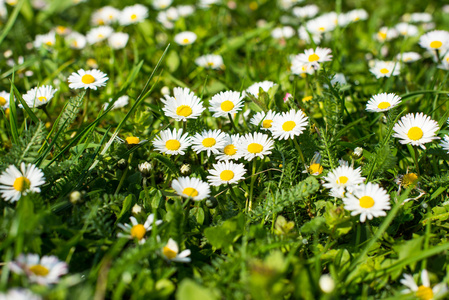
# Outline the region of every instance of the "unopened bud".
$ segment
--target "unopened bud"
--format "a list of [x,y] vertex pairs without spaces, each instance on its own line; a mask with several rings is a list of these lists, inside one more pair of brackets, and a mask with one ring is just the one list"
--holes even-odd
[[145,162],[138,165],[138,168],[141,173],[143,177],[147,177],[150,176],[151,171],[153,168],[152,164],[148,162]]
[[140,205],[136,204],[132,207],[132,214],[136,215],[141,213],[142,211],[142,207]]
[[124,159],[123,158],[121,159],[117,162],[117,167],[121,170],[123,170],[127,168],[128,164],[128,162]]
[[181,174],[184,175],[189,175],[191,171],[191,168],[189,164],[183,164],[180,169]]
[[71,203],[75,205],[76,204],[81,202],[82,200],[82,194],[78,191],[74,191],[70,194],[69,198]]

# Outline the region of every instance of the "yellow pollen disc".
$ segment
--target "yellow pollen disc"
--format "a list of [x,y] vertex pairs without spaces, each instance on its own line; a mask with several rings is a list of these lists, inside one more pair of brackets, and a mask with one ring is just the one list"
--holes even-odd
[[188,38],[184,38],[182,42],[185,44],[189,43],[189,39]]
[[208,62],[207,65],[211,67],[215,65],[214,64],[213,62]]
[[323,171],[323,167],[318,163],[313,163],[315,164],[311,164],[308,169],[309,173],[312,174],[320,175]]
[[194,188],[188,187],[184,189],[182,193],[188,196],[189,197],[194,197],[198,196],[198,191]]
[[49,270],[45,267],[41,265],[37,264],[39,265],[34,265],[29,268],[29,270],[33,273],[38,276],[46,276],[49,272]]
[[28,178],[21,176],[23,177],[20,177],[16,178],[13,184],[13,187],[16,191],[23,192],[30,188],[30,181]]
[[359,199],[359,203],[362,208],[370,208],[374,206],[375,202],[373,198],[369,196],[364,196]]
[[359,21],[361,19],[359,17],[355,17],[354,20],[355,21]]
[[312,100],[313,97],[311,96],[306,96],[308,97],[304,97],[302,100],[303,102],[307,102],[311,100]]
[[174,139],[170,139],[172,140],[168,140],[165,145],[168,150],[174,151],[179,149],[181,145],[179,141]]
[[38,97],[38,100],[41,102],[45,101],[48,99],[46,97],[42,96],[43,97]]
[[225,147],[223,151],[226,155],[231,155],[229,156],[236,154],[237,150],[235,146],[231,144]]
[[[114,17],[113,15],[109,15],[108,17],[111,21]],[[131,18],[132,18],[132,17],[131,16]]]
[[66,32],[66,27],[62,26],[57,26],[56,31],[60,34],[62,34]]
[[294,129],[296,125],[297,124],[293,121],[286,121],[282,126],[283,130],[286,131],[290,131]]
[[264,120],[262,123],[262,127],[267,129],[272,127],[272,122],[274,121],[270,120]]
[[102,34],[98,34],[98,38],[100,39],[104,38],[104,35]]
[[381,68],[383,69],[380,69],[380,72],[383,74],[388,74],[389,72],[389,70],[385,68]]
[[434,295],[432,290],[430,287],[426,287],[422,285],[420,286],[419,286],[417,291],[416,292],[416,297],[420,299],[421,300],[430,300],[434,298]]
[[0,96],[0,106],[4,106],[7,102],[7,100],[3,97]]
[[344,176],[341,176],[337,179],[336,183],[339,184],[344,184],[348,181],[348,177]]
[[227,112],[231,111],[234,107],[234,103],[228,100],[227,100],[223,102],[222,102],[220,107],[223,111]]
[[309,62],[314,62],[319,60],[320,58],[317,54],[313,53],[315,54],[311,54],[308,59]]
[[226,170],[222,171],[220,175],[220,179],[224,181],[229,181],[233,179],[234,177],[234,172],[230,170]]
[[402,179],[402,185],[406,187],[407,187],[416,183],[418,179],[418,178],[417,174],[413,173],[409,173],[405,175],[404,175]]
[[249,143],[247,150],[251,153],[255,154],[257,153],[261,153],[263,150],[263,146],[261,144],[255,143],[251,143],[250,145]]
[[382,102],[378,104],[378,108],[381,109],[386,109],[390,107],[392,105],[388,102]]
[[104,25],[105,24],[103,20],[99,19],[101,20],[98,20],[97,24],[98,22],[98,25]]
[[216,144],[216,140],[213,138],[205,138],[202,142],[202,144],[203,146],[208,148],[214,146]]
[[422,138],[423,136],[423,132],[421,128],[417,127],[411,127],[408,132],[407,135],[411,140],[416,141]]
[[440,41],[433,41],[430,43],[430,47],[434,49],[438,49],[442,46],[442,42]]
[[378,35],[379,39],[384,40],[387,38],[387,34],[383,32],[379,32]]
[[141,224],[136,224],[138,225],[134,225],[131,229],[131,236],[134,238],[138,238],[136,239],[141,240],[144,236],[146,232],[146,231],[145,227]]
[[72,46],[76,48],[78,47],[78,43],[75,39],[72,43]]
[[190,106],[186,105],[182,105],[178,107],[176,111],[176,114],[180,116],[187,117],[191,115],[192,114],[192,110]]
[[324,30],[325,32],[325,28],[324,27],[320,27],[319,29],[318,27],[318,30],[323,32]]
[[163,249],[163,255],[167,257],[167,258],[171,260],[172,259],[174,259],[177,255],[177,253],[171,249],[165,246]]
[[91,75],[90,74],[86,74],[84,75],[83,75],[81,79],[82,83],[86,84],[90,84],[94,82],[95,82],[95,78]]
[[128,137],[125,139],[127,143],[131,145],[138,144],[140,141],[141,140],[137,137]]
[[51,41],[47,41],[45,44],[49,46],[52,46],[53,44]]
[[132,19],[130,20],[134,20],[137,19],[137,15],[136,14],[132,14],[130,18]]

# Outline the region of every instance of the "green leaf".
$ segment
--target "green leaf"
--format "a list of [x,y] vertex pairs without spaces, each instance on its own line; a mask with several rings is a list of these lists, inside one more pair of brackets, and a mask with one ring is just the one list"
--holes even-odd
[[119,215],[117,217],[115,224],[120,223],[125,216],[129,213],[130,213],[133,206],[136,202],[135,196],[132,193],[125,198],[123,205]]
[[180,282],[178,289],[176,293],[176,300],[192,300],[205,299],[210,300],[219,299],[219,295],[214,291],[210,289],[204,287],[198,284],[191,279],[187,278]]

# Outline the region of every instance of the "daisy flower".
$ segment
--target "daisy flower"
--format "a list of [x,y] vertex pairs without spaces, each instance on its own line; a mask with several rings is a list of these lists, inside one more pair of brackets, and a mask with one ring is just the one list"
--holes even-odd
[[208,54],[198,57],[195,61],[195,62],[198,66],[211,69],[220,69],[224,67],[223,59],[221,55]]
[[264,82],[259,82],[255,83],[249,87],[247,88],[246,92],[247,92],[257,98],[259,97],[259,95],[260,87],[263,91],[267,92],[273,87],[275,86],[274,82],[268,81],[262,81]]
[[276,117],[273,121],[272,126],[270,129],[273,135],[273,138],[278,139],[285,139],[285,140],[294,138],[295,136],[299,136],[304,130],[308,124],[308,118],[302,110],[296,111],[293,109],[288,112],[284,112]]
[[173,129],[173,131],[167,129],[160,132],[160,136],[156,137],[154,141],[153,140],[153,145],[157,151],[171,155],[184,155],[187,148],[191,145],[190,139],[187,132],[183,134],[183,129]]
[[225,143],[222,149],[220,149],[220,153],[216,156],[216,159],[220,161],[225,161],[233,159],[235,160],[241,157],[241,153],[237,151],[236,144],[237,144],[240,137],[239,134],[233,135],[229,135],[227,134],[225,138]]
[[192,15],[195,11],[195,7],[192,5],[179,5],[175,8],[177,8],[178,14],[182,17],[186,17]]
[[295,31],[292,27],[288,26],[283,26],[285,27],[278,27],[272,30],[271,32],[271,36],[275,39],[289,39],[295,35]]
[[311,4],[312,5],[308,5],[301,7],[294,7],[292,10],[292,14],[297,17],[300,18],[311,18],[317,15],[319,11],[319,9],[317,5]]
[[108,39],[108,43],[111,48],[114,49],[120,49],[124,48],[127,44],[129,37],[130,36],[126,33],[121,32],[117,32],[112,34],[111,35]]
[[177,243],[171,238],[170,238],[167,244],[163,247],[162,252],[162,253],[167,260],[177,262],[187,263],[191,261],[192,260],[188,257],[191,253],[192,252],[188,249],[185,250],[180,253],[179,252],[179,248]]
[[202,104],[201,100],[192,92],[187,88],[174,88],[174,97],[169,96],[165,94],[165,99],[161,97],[161,100],[164,105],[162,109],[167,117],[173,118],[177,121],[187,121],[187,119],[194,119],[198,118],[205,109]]
[[20,170],[15,167],[14,165],[10,165],[7,169],[2,172],[0,176],[0,192],[5,200],[6,201],[14,202],[19,200],[22,195],[25,195],[30,192],[40,193],[40,188],[38,187],[45,183],[44,173],[34,165],[30,164],[26,165],[23,161],[21,164]]
[[431,22],[432,20],[432,15],[428,13],[420,12],[418,13],[414,13],[410,14],[409,19],[410,22],[418,23],[422,22],[424,23]]
[[382,112],[387,111],[393,108],[399,104],[401,102],[401,98],[393,93],[380,93],[382,94],[373,95],[371,99],[368,102],[366,106],[366,110],[370,112]]
[[86,46],[87,42],[87,40],[85,36],[77,32],[73,32],[71,33],[65,37],[65,40],[69,47],[73,49],[82,49]]
[[123,230],[126,234],[120,233],[117,234],[118,237],[122,237],[130,239],[137,239],[140,244],[144,244],[146,240],[145,239],[145,234],[151,230],[153,224],[158,225],[162,223],[162,220],[155,220],[154,214],[149,214],[144,224],[139,224],[136,218],[132,216],[130,218],[131,224],[124,224],[119,223],[117,226]]
[[440,145],[449,155],[449,135],[445,135],[443,138],[443,139],[440,144]]
[[54,96],[54,95],[58,90],[49,85],[45,85],[47,86],[36,87],[30,90],[25,94],[22,96],[24,101],[25,101],[30,108],[35,108],[46,105]]
[[59,25],[54,28],[56,29],[54,29],[57,34],[61,36],[66,36],[72,32],[72,30],[68,27],[60,25]]
[[5,109],[9,108],[10,100],[10,93],[9,93],[5,91],[1,91],[0,94],[0,106],[4,109]]
[[342,164],[327,174],[328,175],[323,178],[326,182],[322,185],[331,190],[331,194],[336,197],[342,198],[347,192],[352,193],[357,185],[364,182],[365,178],[361,176],[361,168],[354,169],[346,164]]
[[38,48],[42,46],[43,45],[50,46],[54,46],[56,42],[56,36],[54,31],[50,31],[49,33],[41,35],[36,35],[35,41],[33,43],[35,48]]
[[250,123],[256,126],[260,126],[261,131],[262,130],[270,130],[273,124],[272,124],[275,118],[279,115],[278,113],[271,110],[270,109],[267,113],[263,112],[259,112],[254,115],[250,121]]
[[104,73],[96,69],[86,71],[83,69],[78,70],[78,71],[71,74],[68,79],[69,84],[69,88],[74,89],[84,88],[85,89],[89,88],[95,90],[99,87],[105,86],[108,79],[107,74]]
[[197,154],[203,151],[206,151],[208,156],[212,154],[218,154],[220,149],[224,147],[226,141],[225,140],[226,134],[218,129],[214,130],[203,131],[201,134],[197,133],[191,138],[192,148]]
[[357,22],[363,20],[367,20],[368,18],[368,14],[366,10],[362,9],[354,9],[356,10],[352,10],[346,13],[346,16],[349,22]]
[[244,103],[243,102],[244,95],[241,95],[240,92],[232,91],[225,91],[227,92],[222,92],[215,95],[211,98],[210,102],[210,106],[209,110],[214,113],[212,117],[225,117],[229,114],[233,115],[240,111]]
[[401,54],[402,53],[397,54],[396,58],[401,61],[405,63],[411,63],[421,59],[421,55],[419,53],[413,52],[404,52]]
[[305,172],[315,176],[321,175],[321,174],[323,171],[323,166],[320,164],[321,160],[321,155],[319,152],[315,152],[310,164]]
[[196,41],[197,37],[197,35],[193,32],[189,31],[186,31],[179,33],[174,37],[174,41],[178,44],[183,46],[192,44]]
[[241,154],[245,160],[250,161],[255,158],[258,157],[262,159],[267,155],[271,154],[271,151],[274,147],[274,140],[267,135],[262,133],[254,132],[256,133],[249,133],[245,135],[240,138],[238,144],[236,145],[237,149]]
[[400,65],[392,61],[375,61],[374,66],[369,71],[375,75],[377,79],[384,77],[396,76],[400,74]]
[[331,49],[327,48],[322,48],[318,47],[314,50],[315,49],[307,49],[302,53],[297,56],[297,59],[305,64],[308,64],[312,66],[317,69],[319,68],[319,63],[330,61],[331,61],[332,55],[330,55],[331,51]]
[[439,130],[439,126],[437,122],[433,120],[428,116],[422,113],[413,114],[409,113],[401,118],[393,127],[394,132],[393,137],[399,138],[401,144],[410,144],[414,146],[419,146],[423,149],[427,148],[423,145],[432,141],[440,138],[436,136],[436,132]]
[[386,216],[385,210],[391,210],[390,201],[390,197],[385,190],[378,185],[370,182],[365,185],[363,184],[359,186],[354,190],[353,194],[347,193],[343,199],[344,207],[347,210],[351,211],[351,216],[360,215],[360,222],[365,222],[367,218],[371,221],[373,217]]
[[139,4],[135,4],[135,5],[125,7],[122,11],[119,17],[119,21],[120,25],[129,25],[138,23],[143,21],[144,19],[148,17],[148,8],[143,5]]
[[227,161],[225,162],[219,162],[213,165],[213,169],[209,170],[209,176],[207,176],[209,183],[213,186],[219,186],[223,184],[233,184],[244,178],[246,171],[243,164],[235,163],[231,161]]
[[418,27],[417,27],[414,25],[402,22],[396,25],[395,28],[399,34],[406,37],[410,37],[418,35]]
[[191,198],[195,201],[199,201],[204,199],[208,197],[210,193],[210,189],[209,185],[205,182],[197,178],[193,177],[178,177],[177,179],[173,180],[171,186],[176,192],[180,196],[186,198]]
[[378,32],[374,35],[374,38],[381,42],[389,41],[397,37],[398,37],[399,34],[396,29],[392,28],[385,27],[381,27]]
[[41,258],[36,254],[29,254],[25,255],[21,254],[16,260],[10,263],[10,268],[14,273],[21,274],[25,274],[31,282],[35,282],[41,285],[46,285],[58,283],[60,277],[68,273],[68,267],[65,262],[61,261],[55,256],[44,256]]
[[303,62],[299,55],[297,55],[292,57],[291,68],[292,73],[296,75],[300,75],[301,77],[305,78],[307,74],[311,75],[315,73],[315,69],[311,64]]
[[87,31],[86,37],[87,41],[89,44],[93,44],[98,43],[108,38],[113,32],[113,31],[112,27],[108,26],[98,26],[100,27],[92,28],[88,33]]
[[152,2],[152,6],[157,10],[161,10],[165,9],[171,5],[172,4],[172,0],[155,0]]
[[[312,39],[315,44],[320,44],[322,36],[321,33],[313,33],[307,30],[305,26],[301,26],[298,30],[298,34],[301,40],[302,40],[307,44],[311,43]],[[310,36],[311,34],[312,36],[312,38],[310,38]]]
[[42,300],[42,299],[39,295],[33,294],[30,290],[15,288],[9,290],[4,294],[5,293],[0,293],[0,300]]
[[[113,103],[113,105],[112,110],[124,107],[124,106],[128,105],[129,101],[129,96],[125,95],[120,97]],[[104,106],[104,110],[106,110],[109,106],[109,105],[112,100],[112,98],[110,98],[108,103],[105,103]]]
[[95,26],[112,24],[113,22],[117,21],[120,15],[120,10],[117,9],[111,6],[104,6],[93,13],[91,17],[91,24]]
[[306,30],[309,32],[313,35],[320,35],[326,32],[329,32],[335,29],[337,24],[336,23],[330,15],[323,15],[314,19],[307,21],[305,25]]
[[449,32],[444,30],[435,30],[427,33],[421,36],[419,40],[419,45],[424,48],[430,51],[432,51],[439,50],[441,54],[442,53],[446,52],[449,47]]
[[425,268],[421,273],[421,281],[422,285],[418,286],[412,276],[408,274],[404,274],[404,278],[399,281],[404,285],[408,288],[401,292],[407,294],[413,293],[416,298],[424,300],[441,299],[447,292],[447,285],[444,283],[440,283],[431,288],[428,272]]

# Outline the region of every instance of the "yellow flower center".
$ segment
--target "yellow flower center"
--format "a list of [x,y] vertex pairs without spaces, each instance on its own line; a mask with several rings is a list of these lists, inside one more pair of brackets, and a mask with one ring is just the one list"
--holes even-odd
[[251,143],[250,145],[249,143],[247,150],[251,153],[255,154],[257,153],[261,153],[263,150],[263,146],[261,144],[255,143]]
[[41,102],[45,101],[48,99],[46,97],[42,96],[37,98],[39,99],[38,100]]
[[392,105],[388,102],[382,102],[378,104],[378,108],[381,109],[386,109],[390,107]]
[[407,187],[411,185],[413,185],[417,182],[418,178],[417,174],[413,173],[409,173],[405,175],[404,175],[401,182],[403,186]]
[[127,143],[131,145],[138,144],[140,141],[141,140],[137,137],[128,137],[125,139]]
[[303,102],[307,102],[311,100],[312,100],[313,96],[306,96],[308,97],[304,97],[302,100]]
[[225,170],[220,173],[220,179],[224,181],[229,181],[233,179],[234,177],[234,172],[230,170]]
[[202,142],[203,146],[209,148],[215,145],[216,144],[216,140],[213,138],[205,138]]
[[322,32],[326,30],[325,29],[324,27],[319,27],[318,30]]
[[429,300],[433,299],[434,295],[432,290],[430,287],[426,287],[422,285],[420,286],[419,286],[417,291],[416,292],[416,297],[420,299],[421,300]]
[[165,145],[168,150],[170,150],[174,151],[179,149],[181,145],[179,141],[174,139],[170,139],[172,140],[168,140]]
[[378,36],[380,40],[385,40],[387,37],[387,33],[383,32],[378,32]]
[[225,147],[223,151],[226,155],[231,155],[229,156],[236,154],[237,150],[235,146],[231,144],[226,146]]
[[374,206],[375,202],[373,198],[369,196],[364,196],[359,199],[359,203],[362,208],[370,208]]
[[283,130],[286,131],[290,131],[294,129],[296,125],[297,124],[293,121],[286,121],[282,126]]
[[49,269],[39,264],[38,265],[34,265],[29,268],[29,270],[33,273],[38,276],[45,276],[49,273]]
[[340,176],[337,180],[336,183],[342,185],[340,184],[344,184],[348,181],[348,177],[344,176]]
[[95,82],[95,78],[91,75],[90,74],[86,74],[84,75],[83,75],[81,79],[82,83],[86,84],[90,84],[94,82]]
[[198,196],[198,191],[194,188],[188,187],[184,189],[182,193],[188,196],[189,197],[194,197]]
[[231,111],[234,107],[234,103],[231,101],[227,100],[221,103],[221,109],[226,112],[227,112]]
[[102,34],[98,34],[97,38],[98,37],[100,39],[104,38],[104,35]]
[[146,232],[146,231],[145,227],[141,224],[136,224],[138,225],[134,225],[131,229],[131,236],[134,238],[138,238],[136,239],[141,240],[144,236]]
[[13,188],[17,191],[22,192],[27,191],[25,190],[29,189],[30,185],[31,184],[29,179],[25,177],[21,176],[23,177],[20,177],[16,178],[13,184]]
[[184,38],[182,42],[185,44],[189,43],[189,39],[188,38]]
[[45,45],[51,46],[54,44],[50,41],[48,41],[44,43],[47,44]]
[[177,253],[171,249],[165,246],[163,249],[163,255],[167,257],[167,258],[171,260],[172,259],[174,259],[177,255]]
[[270,128],[271,128],[272,124],[273,121],[271,120],[264,120],[262,123],[262,127],[267,129]]
[[434,49],[438,49],[442,46],[442,42],[440,41],[433,41],[430,43],[430,47]]
[[137,15],[136,14],[132,14],[130,18],[132,19],[130,20],[136,20],[137,19]]
[[182,105],[178,107],[176,111],[176,114],[180,116],[187,117],[191,115],[192,114],[192,110],[190,106],[186,105]]
[[323,167],[318,163],[314,163],[309,166],[308,170],[310,174],[320,175],[323,171]]
[[0,106],[4,106],[7,102],[7,100],[3,97],[0,96]]
[[321,58],[316,54],[314,53],[310,55],[308,59],[309,62],[314,62],[319,60]]
[[414,126],[416,127],[411,127],[408,132],[407,135],[411,140],[416,141],[422,138],[423,136],[423,132],[421,128]]
[[66,27],[62,26],[57,26],[56,30],[58,34],[64,34],[66,31]]
[[381,70],[380,68],[380,72],[383,74],[388,74],[389,72],[390,71],[386,68],[382,68]]
[[213,67],[214,65],[214,63],[213,62],[209,62],[206,64],[210,67]]

